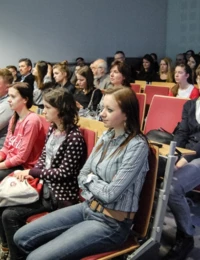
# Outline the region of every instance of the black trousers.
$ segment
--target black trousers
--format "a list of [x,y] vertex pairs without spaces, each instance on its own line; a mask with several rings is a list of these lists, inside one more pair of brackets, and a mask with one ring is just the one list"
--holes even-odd
[[0,234],[1,242],[3,247],[8,247],[10,252],[10,259],[13,260],[19,260],[25,259],[25,257],[15,244],[13,240],[13,237],[16,231],[20,228],[26,224],[26,219],[32,215],[47,211],[51,211],[50,208],[45,207],[46,205],[44,206],[41,200],[38,201],[34,203],[20,206],[4,207],[0,208]]

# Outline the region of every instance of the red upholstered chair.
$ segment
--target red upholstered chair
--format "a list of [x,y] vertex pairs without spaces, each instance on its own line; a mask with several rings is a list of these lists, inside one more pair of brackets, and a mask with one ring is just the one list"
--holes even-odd
[[143,244],[146,240],[150,224],[150,220],[153,213],[152,212],[154,202],[154,198],[156,189],[157,174],[158,164],[158,147],[152,147],[152,152],[149,156],[149,170],[146,176],[144,184],[141,192],[138,211],[135,216],[134,220],[134,224],[132,232],[127,241],[123,246],[116,250],[104,253],[94,255],[85,257],[80,260],[95,260],[99,259],[103,260],[108,259],[112,259],[115,257],[129,253],[133,252]]
[[145,134],[149,132],[150,130],[155,129],[159,129],[160,127],[169,132],[172,133],[179,122],[181,121],[183,106],[188,99],[179,98],[175,97],[163,96],[155,95],[153,98],[149,108],[144,128],[144,132]]
[[131,89],[136,93],[140,93],[141,91],[141,86],[139,84],[131,83],[130,86],[131,84]]
[[[97,132],[86,128],[81,127],[80,130],[85,140],[87,147],[87,158],[89,157],[90,153],[91,153],[93,148],[95,145],[97,138]],[[79,192],[79,199],[81,203],[82,201],[83,203],[84,199],[81,195],[81,189]]]
[[144,88],[144,93],[146,93],[146,104],[149,105],[150,105],[151,102],[154,95],[161,95],[168,96],[169,92],[169,87],[161,86],[146,85],[145,90]]
[[146,104],[146,94],[144,93],[136,93],[137,98],[139,103],[139,110],[140,108],[139,112],[139,116],[141,129],[142,129],[143,125],[145,110]]
[[83,136],[87,146],[87,159],[92,151],[93,147],[94,147],[97,140],[97,133],[96,131],[81,127],[80,129],[81,133]]
[[39,218],[48,214],[48,212],[44,212],[37,214],[33,215],[28,218],[27,217],[26,223],[29,223]]

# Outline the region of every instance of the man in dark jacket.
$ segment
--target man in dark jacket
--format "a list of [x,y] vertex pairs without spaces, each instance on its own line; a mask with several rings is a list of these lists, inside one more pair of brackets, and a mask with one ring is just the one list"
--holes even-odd
[[27,58],[24,58],[19,60],[19,69],[21,76],[20,80],[18,81],[23,82],[27,82],[32,90],[34,89],[34,77],[31,72],[32,70],[32,64],[31,60]]

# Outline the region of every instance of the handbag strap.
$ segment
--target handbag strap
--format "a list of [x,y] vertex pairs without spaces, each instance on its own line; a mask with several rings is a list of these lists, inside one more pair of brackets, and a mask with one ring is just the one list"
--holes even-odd
[[88,105],[88,109],[92,106],[94,94],[97,89],[94,89],[92,93],[90,101]]

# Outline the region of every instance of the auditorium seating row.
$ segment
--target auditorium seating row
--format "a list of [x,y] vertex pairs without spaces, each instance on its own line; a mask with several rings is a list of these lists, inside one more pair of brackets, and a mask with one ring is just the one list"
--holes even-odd
[[[143,133],[144,132],[145,134],[149,131],[153,129],[159,129],[160,127],[169,132],[172,133],[177,125],[181,120],[183,106],[188,99],[170,97],[168,96],[155,95],[152,100],[149,109],[147,116],[145,120]],[[89,128],[97,131],[99,138],[106,129],[103,123],[98,121],[86,118],[80,117],[79,124],[83,127]],[[141,129],[143,124],[146,97],[145,93],[136,93],[139,103],[140,111],[140,115]]]

